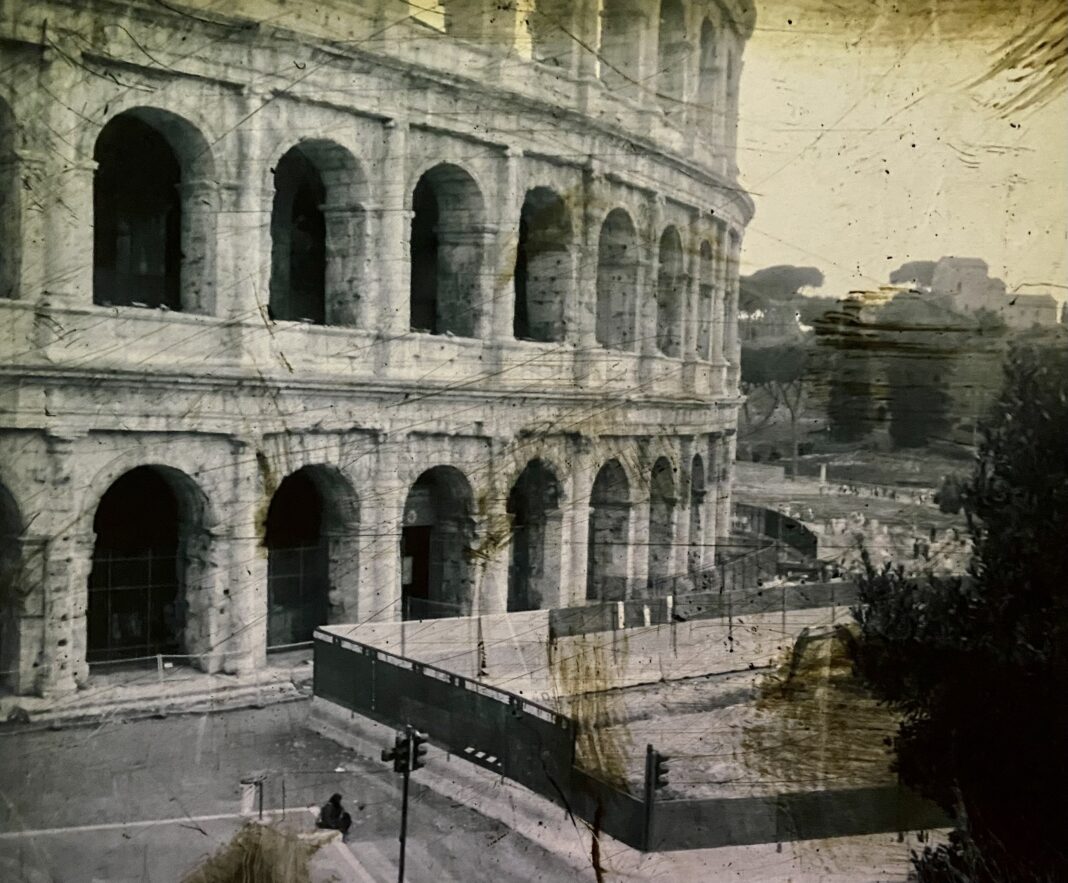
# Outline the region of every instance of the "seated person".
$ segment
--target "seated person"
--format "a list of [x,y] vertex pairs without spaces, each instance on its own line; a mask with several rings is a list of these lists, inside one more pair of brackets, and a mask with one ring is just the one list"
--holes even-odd
[[344,810],[341,802],[342,796],[336,792],[322,808],[316,823],[319,828],[338,830],[345,834],[351,826],[351,815]]

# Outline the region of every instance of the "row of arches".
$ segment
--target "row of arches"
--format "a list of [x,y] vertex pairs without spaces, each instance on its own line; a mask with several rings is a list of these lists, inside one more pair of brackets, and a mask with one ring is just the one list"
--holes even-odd
[[[706,14],[695,28],[691,25],[686,4],[681,0],[661,0],[648,18],[655,23],[656,65],[652,82],[657,101],[667,116],[682,115],[690,102],[697,108],[699,118],[708,128],[717,110],[722,117],[724,110],[718,108],[730,91],[735,72],[735,46],[722,39],[723,28]],[[634,95],[637,89],[648,87],[633,73],[641,69],[641,36],[646,18],[645,8],[635,0],[604,0],[600,16],[601,78],[608,87],[625,95]]]
[[[732,76],[735,28],[731,13],[719,4],[707,3],[705,11],[692,17],[690,6],[685,0],[663,0],[651,4],[635,0],[601,0],[594,33],[588,35],[589,42],[596,45],[600,79],[610,91],[632,96],[639,90],[650,90],[668,115],[680,112],[689,92],[707,116],[723,93],[722,74]],[[530,57],[545,65],[567,72],[574,70],[579,41],[573,36],[585,28],[579,20],[585,4],[558,0],[536,0],[520,12],[526,38],[518,40],[521,53],[528,43]],[[415,16],[451,35],[476,40],[483,29],[480,22],[470,20],[486,13],[477,4],[470,7],[452,0],[439,0],[437,15],[416,4]],[[655,71],[642,71],[642,45],[648,40],[655,49]]]
[[[144,465],[122,474],[102,494],[93,517],[93,549],[87,584],[86,655],[90,664],[161,654],[207,654],[215,651],[211,620],[228,595],[215,572],[217,524],[210,501],[197,483],[183,472],[163,465]],[[261,545],[267,560],[265,622],[244,623],[247,628],[264,628],[267,648],[283,648],[309,641],[316,627],[355,616],[344,608],[359,580],[360,505],[353,488],[336,468],[318,464],[293,471],[274,489],[261,526]],[[475,498],[466,476],[453,466],[435,466],[421,473],[408,489],[398,539],[402,618],[421,619],[470,615],[473,607],[477,533]],[[631,557],[648,553],[648,592],[657,593],[672,574],[678,481],[669,459],[660,458],[649,477],[648,545],[635,540],[636,495],[619,460],[609,460],[598,470],[589,502],[587,600],[623,599],[631,593]],[[562,572],[564,492],[560,477],[546,461],[528,461],[507,495],[508,536],[507,611],[542,609],[559,601]],[[21,523],[15,499],[0,486],[0,654],[5,672],[17,668],[16,654]],[[700,504],[704,494],[704,469],[699,455],[690,466],[690,553],[687,569],[696,575],[703,559]]]
[[[212,265],[211,244],[214,219],[203,176],[212,174],[209,147],[188,123],[165,111],[143,108],[122,112],[105,125],[96,142],[94,188],[94,302],[103,305],[129,305],[201,312],[211,312],[205,279]],[[358,163],[348,151],[333,142],[308,139],[287,151],[273,168],[274,190],[270,219],[271,267],[267,311],[270,319],[322,325],[356,326],[364,271],[370,251],[367,216],[361,204],[366,188]],[[466,170],[445,162],[422,174],[411,193],[409,323],[411,331],[468,338],[478,336],[487,231],[485,203],[476,181]],[[578,297],[578,242],[567,201],[549,187],[537,186],[526,192],[519,217],[513,277],[514,303],[512,330],[514,338],[546,343],[566,340]],[[643,251],[635,224],[626,209],[616,207],[607,214],[597,238],[595,340],[608,349],[635,350],[641,337],[640,272]],[[678,227],[667,225],[655,253],[658,272],[655,282],[656,349],[667,356],[683,357],[683,327],[689,314],[689,269]],[[693,349],[699,357],[711,358],[717,252],[709,240],[700,243],[699,328]]]

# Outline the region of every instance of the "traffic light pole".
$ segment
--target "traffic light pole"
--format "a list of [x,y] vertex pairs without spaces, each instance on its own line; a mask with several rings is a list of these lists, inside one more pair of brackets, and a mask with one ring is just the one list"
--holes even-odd
[[403,883],[404,879],[406,834],[409,797],[409,786],[410,772],[406,769],[403,773],[403,791],[401,817],[399,841],[400,842],[398,883]]
[[403,774],[401,819],[399,839],[400,845],[398,883],[403,883],[404,877],[406,836],[409,799],[409,782],[411,772],[424,767],[427,748],[428,735],[409,724],[403,730],[395,733],[393,748],[382,749],[381,756],[383,761],[392,761],[394,771]]
[[644,819],[642,844],[643,842],[643,851],[649,851],[650,846],[655,798],[655,754],[652,744],[647,744],[644,785]]

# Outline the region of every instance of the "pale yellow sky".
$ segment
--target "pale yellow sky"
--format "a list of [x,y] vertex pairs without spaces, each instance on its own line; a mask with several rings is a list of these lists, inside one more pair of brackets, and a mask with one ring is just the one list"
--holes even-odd
[[839,297],[852,288],[868,288],[887,281],[889,273],[905,261],[931,259],[950,254],[982,257],[1011,289],[1023,283],[1050,283],[1020,288],[1027,293],[1047,290],[1063,301],[1068,295],[1066,224],[1068,217],[1068,99],[1063,92],[1051,103],[1001,119],[987,104],[1010,90],[1007,76],[981,86],[972,85],[990,66],[1012,23],[978,29],[942,28],[937,15],[896,33],[870,20],[853,29],[840,20],[828,27],[820,14],[807,14],[786,0],[766,0],[758,5],[758,27],[746,50],[740,106],[739,162],[743,183],[751,190],[758,210],[746,236],[742,270],[745,274],[772,264],[814,265],[826,273],[825,293]]

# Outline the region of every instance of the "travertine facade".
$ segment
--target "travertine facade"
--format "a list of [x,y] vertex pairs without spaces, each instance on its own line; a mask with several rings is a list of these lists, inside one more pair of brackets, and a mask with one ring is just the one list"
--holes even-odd
[[0,108],[0,260],[2,628],[0,650],[5,686],[24,693],[66,691],[90,677],[90,662],[161,653],[185,656],[203,669],[243,672],[263,664],[267,647],[301,641],[316,622],[491,612],[685,590],[713,567],[716,536],[728,531],[729,475],[738,402],[737,253],[753,206],[736,184],[734,137],[741,50],[753,23],[749,7],[703,0],[421,4],[369,0],[241,3],[232,18],[208,2],[47,2],[4,4],[0,29],[3,90]]

